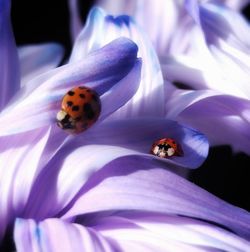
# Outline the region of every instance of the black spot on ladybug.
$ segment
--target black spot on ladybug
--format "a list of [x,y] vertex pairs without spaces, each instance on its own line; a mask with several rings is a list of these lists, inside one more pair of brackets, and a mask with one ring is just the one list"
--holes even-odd
[[72,111],[79,111],[79,106],[76,105],[72,107]]
[[166,146],[165,144],[163,148],[166,152],[170,147],[171,149],[171,146],[167,144]]
[[70,91],[67,93],[69,96],[72,96],[76,93],[74,91]]
[[88,103],[86,103],[85,105],[84,103],[83,110],[85,113],[87,118],[91,120],[92,119],[95,117],[95,114],[90,104]]
[[85,95],[83,94],[79,94],[80,97],[84,99],[85,97]]
[[73,104],[73,102],[71,101],[67,101],[67,104],[70,108]]
[[91,90],[89,89],[87,89],[86,92],[91,93]]
[[171,146],[167,144],[160,144],[158,145],[159,149],[160,150],[162,150],[167,151],[170,147],[171,149]]

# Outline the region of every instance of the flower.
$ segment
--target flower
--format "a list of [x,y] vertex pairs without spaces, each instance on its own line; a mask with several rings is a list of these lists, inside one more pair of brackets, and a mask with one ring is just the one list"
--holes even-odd
[[[237,9],[243,8],[247,1],[188,1],[148,1],[147,4],[137,1],[128,9],[122,6],[121,2],[116,11],[120,13],[127,12],[134,16],[135,20],[141,25],[148,34],[158,54],[165,81],[166,95],[166,117],[194,127],[205,133],[212,145],[231,145],[235,151],[241,151],[250,154],[249,118],[248,114],[250,109],[248,80],[249,76],[249,26],[240,13],[226,6]],[[101,5],[109,9],[109,1],[100,1]],[[182,88],[178,90],[172,83]],[[213,125],[217,125],[216,130]]]
[[[250,110],[248,81],[249,71],[249,64],[246,53],[249,49],[249,38],[243,36],[240,31],[248,30],[249,28],[244,19],[237,13],[225,7],[210,3],[202,4],[196,8],[197,10],[192,9],[191,1],[187,1],[190,12],[197,22],[194,27],[195,34],[194,41],[191,45],[188,53],[176,56],[173,59],[169,58],[163,66],[166,75],[168,75],[171,81],[181,81],[191,86],[196,89],[208,89],[197,91],[181,91],[177,90],[172,93],[167,105],[167,117],[177,120],[197,128],[206,134],[212,144],[228,144],[232,146],[235,151],[243,151],[248,154],[250,153],[249,118],[248,114]],[[202,111],[203,116],[197,121],[191,114],[198,115],[198,111]],[[170,104],[179,104],[174,108]],[[212,125],[217,125],[216,130]],[[216,26],[212,25],[216,22]],[[177,74],[180,72],[184,74]]]
[[[27,215],[26,219],[17,219],[15,223],[15,241],[18,251],[72,251],[76,250],[103,251],[155,251],[164,251],[168,250],[181,251],[207,251],[214,249],[229,251],[248,251],[250,243],[230,231],[223,228],[224,226],[243,237],[249,238],[249,221],[250,215],[246,212],[222,201],[169,171],[158,168],[157,164],[152,164],[145,160],[131,157],[115,160],[106,165],[103,169],[96,173],[84,184],[72,201],[70,205],[57,214],[56,218],[50,218],[37,221]],[[48,183],[47,191],[54,187],[54,183]],[[54,200],[50,203],[58,201],[58,195],[53,194]],[[41,195],[37,190],[37,203]],[[40,211],[41,205],[36,205],[36,210]]]
[[164,83],[158,59],[154,50],[147,36],[129,16],[124,15],[116,17],[108,15],[101,9],[97,8],[93,8],[90,12],[85,27],[81,32],[75,42],[70,59],[70,62],[75,62],[83,57],[97,48],[101,47],[115,39],[121,37],[126,37],[130,39],[138,45],[138,57],[142,58],[142,61],[148,64],[142,64],[141,80],[137,91],[130,101],[127,104],[112,115],[112,119],[129,118],[134,118],[146,116],[151,116],[164,117],[164,98]]
[[[106,42],[92,49],[87,54],[81,54],[81,46],[76,45],[68,64],[48,71],[31,79],[20,89],[0,114],[1,130],[0,138],[1,160],[6,169],[1,169],[0,184],[0,220],[1,224],[0,233],[1,239],[5,234],[6,229],[12,230],[14,224],[14,237],[17,251],[72,251],[81,249],[93,251],[108,251],[151,246],[153,251],[158,248],[164,251],[169,247],[168,239],[173,247],[197,249],[201,246],[222,249],[233,248],[237,250],[248,248],[249,215],[246,211],[232,206],[216,198],[169,171],[162,169],[184,167],[195,168],[203,162],[207,154],[208,144],[203,134],[175,122],[162,118],[161,113],[156,116],[146,110],[147,105],[138,104],[150,96],[152,91],[145,97],[139,92],[141,85],[146,85],[140,78],[142,68],[142,79],[152,89],[154,84],[162,85],[160,72],[158,67],[141,67],[142,62],[148,62],[143,53],[141,60],[137,56],[137,46],[130,40],[123,37]],[[92,128],[80,135],[69,136],[55,125],[55,115],[60,106],[60,99],[72,85],[81,85],[82,83],[96,90],[102,102],[102,112],[99,120]],[[181,144],[185,156],[162,159],[148,154],[151,144],[158,138],[169,134]],[[163,236],[158,232],[162,227],[163,233],[173,226],[172,223],[179,223],[183,226],[188,223],[192,226],[191,231],[177,228],[180,232],[195,236],[196,240],[190,243],[185,239]],[[129,18],[115,19],[108,15],[105,21],[121,25],[125,19],[129,25]],[[213,240],[204,241],[204,229],[211,234]],[[131,245],[130,238],[126,234],[128,229],[134,235],[135,243]],[[217,226],[221,225],[231,229],[235,234]],[[129,114],[127,110],[137,108],[136,112]],[[116,236],[118,230],[126,235]],[[123,119],[126,114],[131,115],[130,119]],[[143,48],[143,39],[138,47]],[[83,34],[92,26],[91,22]],[[79,41],[84,42],[80,34]],[[146,69],[154,71],[146,73]],[[5,88],[10,88],[7,82]],[[211,221],[217,224],[207,224]],[[237,214],[237,219],[232,218]],[[154,79],[156,72],[158,77]]]

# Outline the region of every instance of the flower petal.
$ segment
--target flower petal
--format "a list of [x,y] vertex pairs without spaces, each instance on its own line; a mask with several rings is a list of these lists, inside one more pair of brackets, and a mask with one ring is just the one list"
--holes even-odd
[[31,80],[37,76],[50,70],[57,67],[61,61],[63,56],[63,48],[59,44],[53,43],[49,43],[45,44],[35,45],[22,46],[18,48],[18,51],[21,69],[21,84],[22,86],[26,84]]
[[236,10],[240,10],[242,9],[250,3],[250,1],[248,0],[224,0],[222,1],[226,3],[225,4],[231,8]]
[[[128,149],[146,157],[150,159],[155,158],[160,161],[166,162],[168,164],[173,166],[189,168],[196,168],[201,165],[207,156],[208,152],[208,143],[206,137],[201,133],[193,129],[181,125],[174,121],[170,120],[154,118],[142,118],[140,119],[120,120],[102,123],[101,128],[94,128],[90,130],[86,136],[80,136],[74,140],[72,147],[70,149],[77,146],[94,144],[116,146]],[[181,157],[176,157],[174,156],[170,159],[164,159],[149,155],[152,145],[156,141],[163,138],[167,138],[168,137],[175,139],[182,147],[184,155]]]
[[[176,37],[177,30],[180,26],[179,18],[183,18],[182,13],[180,16],[182,5],[183,5],[182,1],[168,0],[169,1],[161,0],[157,0],[157,2],[153,0],[136,0],[132,1],[124,0],[119,0],[119,3],[114,4],[112,0],[99,0],[97,5],[101,7],[105,10],[113,15],[122,15],[126,14],[134,18],[137,23],[146,31],[158,54],[158,55],[162,56],[168,52],[170,42],[175,35]],[[184,35],[182,32],[182,36]]]
[[[0,215],[0,220],[1,224],[0,231],[0,241],[5,231],[6,227],[14,220],[14,216],[22,213],[27,201],[35,178],[39,172],[38,166],[41,159],[41,155],[43,152],[49,137],[50,129],[45,128],[38,131],[30,132],[26,134],[16,136],[12,136],[1,139],[1,149],[0,162],[2,165],[0,172],[0,206],[1,210]],[[15,142],[15,146],[13,146],[13,139]]]
[[142,79],[138,90],[132,99],[118,111],[112,115],[112,118],[124,118],[142,116],[162,116],[164,113],[164,91],[163,80],[158,60],[154,50],[146,35],[130,17],[125,15],[116,17],[108,15],[100,9],[94,8],[90,14],[86,26],[80,34],[75,43],[71,57],[70,62],[74,62],[80,60],[88,53],[108,43],[113,40],[122,36],[129,38],[137,44],[139,49],[138,56],[142,58]]
[[82,23],[79,15],[78,8],[78,1],[76,0],[67,0],[70,14],[70,26],[71,38],[72,42],[74,41],[80,32],[82,27]]
[[[205,137],[196,131],[182,126],[177,123],[172,121],[156,119],[152,120],[145,119],[143,120],[122,120],[102,123],[100,127],[96,126],[89,130],[87,134],[81,137],[79,136],[73,138],[64,145],[47,164],[35,182],[30,195],[29,201],[26,205],[26,209],[24,215],[26,217],[42,219],[50,216],[54,216],[61,212],[74,198],[88,180],[96,171],[100,170],[107,164],[113,160],[125,156],[143,156],[148,162],[156,160],[161,165],[165,167],[173,167],[175,170],[180,167],[191,168],[195,168],[200,165],[205,160],[208,150],[208,144]],[[149,154],[152,144],[157,140],[164,137],[172,137],[181,144],[184,153],[184,157],[172,157],[172,159],[163,159]],[[42,200],[43,208],[39,207]]]
[[[212,250],[231,251],[247,251],[250,247],[250,243],[236,235],[228,231],[208,223],[199,221],[195,219],[178,216],[171,216],[159,214],[140,212],[121,212],[114,212],[111,216],[103,217],[94,214],[90,216],[87,221],[87,225],[93,228],[104,236],[114,240],[118,243],[120,247],[125,247],[132,243],[137,244],[143,243],[146,248],[150,247],[154,247],[154,251],[168,251],[208,251]],[[128,251],[125,248],[124,251]]]
[[[178,108],[169,111],[170,118],[175,119],[181,122],[196,128],[203,132],[210,140],[211,144],[218,145],[228,144],[232,146],[235,151],[243,151],[248,154],[250,154],[250,136],[249,132],[250,118],[249,116],[250,112],[250,101],[236,97],[227,95],[216,95],[211,92],[200,91],[200,92],[194,91],[196,92],[187,92],[175,97],[171,102],[172,103],[178,104]],[[188,105],[188,100],[191,101]]]
[[228,94],[237,96],[248,99],[250,96],[250,89],[248,83],[248,78],[250,71],[250,64],[249,51],[250,39],[248,35],[250,30],[249,26],[240,14],[221,5],[213,3],[199,3],[195,0],[187,0],[186,5],[190,15],[196,20],[196,24],[192,23],[192,29],[189,29],[191,39],[188,48],[180,54],[176,53],[171,56],[165,58],[163,62],[163,69],[164,77],[168,80],[181,82],[195,89],[199,89],[210,88]]
[[[123,93],[122,103],[117,101],[109,111],[102,110],[102,114],[109,114],[111,109],[113,111],[117,109],[131,98],[131,90],[134,91],[138,86],[138,76],[141,70],[138,66],[140,61],[137,58],[137,47],[132,41],[125,38],[121,38],[114,41],[102,48],[90,54],[85,60],[63,66],[35,79],[29,85],[29,92],[22,90],[17,99],[4,111],[0,117],[0,136],[23,132],[51,124],[55,123],[56,114],[60,109],[61,99],[69,89],[77,85],[84,85],[95,89],[100,96],[104,95],[104,99],[108,99],[108,93],[113,91],[119,95],[121,89],[113,87],[118,83],[123,85],[125,90],[127,85],[131,85],[127,96]],[[128,79],[129,83],[125,79],[130,72],[136,78],[133,80],[130,75]],[[125,80],[120,83],[123,78]],[[14,121],[16,123],[9,124]],[[110,97],[113,98],[112,94]]]
[[11,9],[10,2],[12,1],[0,0],[0,59],[0,112],[18,90],[20,86],[20,78],[18,57],[15,42],[12,31],[10,20],[10,7]]
[[248,36],[250,28],[248,23],[240,13],[225,7],[225,6],[212,3],[208,3],[201,4],[199,9],[200,13],[200,18],[203,30],[204,29],[207,40],[210,43],[216,43],[217,38],[220,37],[224,39],[229,43],[239,48],[243,47],[239,44],[243,43],[248,46],[250,45],[250,37]]
[[[72,218],[72,217],[89,213],[122,210],[132,210],[179,215],[200,219],[221,225],[230,229],[243,237],[250,238],[250,214],[242,209],[233,206],[223,201],[184,179],[166,170],[158,169],[156,165],[152,163],[134,158],[122,158],[114,161],[110,163],[101,171],[92,177],[72,206],[62,218]],[[137,170],[142,168],[147,170]]]
[[104,237],[99,234],[94,230],[90,228],[86,228],[80,225],[68,223],[59,219],[48,219],[42,222],[37,223],[33,220],[18,219],[15,224],[15,228],[14,235],[16,247],[19,252],[34,251],[34,252],[43,251],[57,252],[59,251],[70,252],[75,251],[94,252],[113,252],[117,251],[108,240]]

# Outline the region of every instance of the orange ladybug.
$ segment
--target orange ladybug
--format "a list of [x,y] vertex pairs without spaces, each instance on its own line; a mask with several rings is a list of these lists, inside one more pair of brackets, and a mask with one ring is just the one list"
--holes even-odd
[[67,92],[67,94],[63,97],[61,105],[61,110],[57,114],[57,125],[64,130],[74,134],[79,133],[87,129],[96,122],[100,114],[101,110],[101,104],[99,96],[95,91],[87,87],[82,86],[76,87]]
[[183,154],[182,148],[181,147],[174,139],[170,138],[162,138],[164,139],[157,140],[152,146],[150,153],[156,156],[163,158],[168,158],[172,156],[182,156]]

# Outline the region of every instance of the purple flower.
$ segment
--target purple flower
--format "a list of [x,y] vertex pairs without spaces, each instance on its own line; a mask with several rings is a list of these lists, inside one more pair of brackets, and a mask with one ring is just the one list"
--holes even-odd
[[[210,3],[198,5],[195,1],[187,1],[187,6],[189,11],[196,22],[194,26],[196,36],[187,53],[170,58],[163,64],[163,69],[166,77],[173,81],[180,81],[195,89],[209,89],[198,91],[186,91],[174,90],[169,99],[167,105],[167,117],[177,120],[197,128],[206,134],[212,144],[228,144],[232,146],[235,151],[243,151],[250,155],[249,115],[250,111],[249,94],[249,87],[248,82],[250,70],[248,51],[250,43],[249,36],[249,26],[239,13],[233,11],[225,7]],[[203,114],[199,117],[199,112]],[[192,117],[195,113],[196,118]],[[172,104],[176,105],[174,108]]]
[[137,91],[130,101],[127,104],[112,115],[112,119],[129,118],[141,117],[146,116],[163,117],[165,112],[164,103],[164,83],[158,59],[154,50],[147,36],[130,17],[125,15],[116,17],[107,14],[102,10],[98,8],[93,8],[90,13],[85,27],[81,32],[76,40],[70,59],[70,62],[76,62],[83,57],[97,48],[101,47],[115,39],[121,37],[126,37],[130,39],[138,45],[138,57],[142,58],[142,62],[148,62],[142,65],[141,81]]
[[[18,251],[72,251],[76,250],[101,251],[165,251],[169,250],[178,251],[208,251],[212,250],[237,251],[247,251],[250,247],[250,243],[235,234],[249,239],[249,226],[250,216],[247,212],[229,205],[169,171],[161,169],[158,165],[139,158],[122,158],[109,163],[87,181],[73,198],[70,204],[57,213],[53,218],[34,220],[27,214],[26,219],[17,219],[15,223],[15,241]],[[37,190],[33,197],[36,211],[41,212],[40,194]],[[57,203],[61,193],[65,190],[57,183],[59,189],[58,194],[51,193],[51,205]],[[56,185],[49,180],[47,194]],[[232,232],[222,228],[227,226]],[[40,189],[46,189],[41,184]],[[40,202],[38,206],[35,201]],[[42,204],[43,208],[47,205]]]
[[[17,76],[17,92],[3,102],[3,110],[0,115],[0,163],[4,164],[0,172],[0,238],[4,246],[6,231],[14,232],[14,240],[17,251],[134,251],[142,249],[151,251],[184,250],[201,251],[205,249],[215,249],[237,251],[248,249],[250,215],[246,211],[230,205],[202,190],[173,173],[179,168],[196,168],[205,160],[208,150],[208,144],[204,135],[194,130],[163,118],[164,95],[158,90],[163,90],[161,73],[155,54],[142,34],[136,32],[136,25],[128,17],[116,18],[104,15],[97,10],[92,12],[88,24],[77,40],[68,64],[54,69],[60,58],[60,49],[54,45],[49,46],[50,52],[46,57],[44,47],[26,50],[35,60],[34,55],[47,62],[53,54],[56,58],[50,65],[37,61],[29,67],[29,57],[25,58],[25,50],[20,52],[21,62],[26,62],[31,71],[28,76],[25,68],[21,65],[22,86]],[[96,124],[85,132],[76,136],[68,135],[55,125],[55,116],[60,107],[60,102],[64,94],[72,87],[83,84],[90,87],[100,95],[102,110],[100,117]],[[149,154],[152,142],[168,135],[181,144],[185,156],[162,159]],[[100,18],[100,23],[106,28],[130,27],[135,30],[131,37],[138,43],[139,49],[134,42],[115,33],[109,40],[92,39],[93,34],[86,35],[95,25],[96,13]],[[11,50],[16,50],[15,45],[11,49],[7,40],[5,46],[0,48],[0,53],[11,52],[4,58],[0,57],[2,65],[11,60],[15,66],[17,57],[12,57]],[[12,87],[5,77],[1,80],[3,87],[11,93]],[[3,71],[9,79],[16,74],[8,68]],[[6,1],[0,0],[0,7],[7,8]],[[1,24],[6,25],[8,15],[4,16]],[[90,41],[94,42],[91,47],[84,48]],[[182,236],[172,234],[173,229]],[[159,100],[153,103],[159,94]],[[151,106],[159,111],[154,112]],[[0,29],[4,36],[5,31]]]
[[[146,30],[158,53],[165,81],[166,97],[166,117],[194,127],[207,135],[212,145],[219,145],[230,144],[235,151],[242,151],[250,155],[249,115],[250,111],[249,94],[249,75],[250,71],[249,48],[250,43],[249,32],[249,25],[239,12],[228,8],[240,9],[249,1],[204,1],[188,0],[186,1],[148,1],[146,5],[139,1],[128,8],[122,7],[122,0],[115,11],[120,13],[127,12],[133,15],[135,19]],[[109,1],[100,1],[101,5],[110,10]],[[177,89],[172,83],[178,84],[178,86],[190,90]],[[191,91],[191,89],[200,89],[200,91]]]

